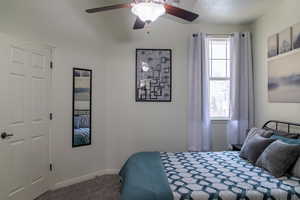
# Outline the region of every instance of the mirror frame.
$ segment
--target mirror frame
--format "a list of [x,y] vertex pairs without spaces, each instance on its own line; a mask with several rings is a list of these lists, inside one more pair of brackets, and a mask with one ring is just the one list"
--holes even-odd
[[[91,69],[77,68],[73,68],[73,86],[72,93],[73,91],[72,98],[72,148],[80,147],[85,146],[91,145],[92,143],[92,80],[93,74]],[[75,107],[75,72],[76,70],[87,71],[90,73],[90,108],[89,106],[90,112],[90,119],[89,123],[90,129],[90,138],[89,143],[77,145],[75,145],[74,140],[74,121]]]

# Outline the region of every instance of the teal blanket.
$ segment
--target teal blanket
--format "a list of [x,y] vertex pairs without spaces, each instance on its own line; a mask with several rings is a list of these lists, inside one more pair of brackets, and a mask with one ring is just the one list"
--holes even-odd
[[140,152],[142,153],[137,153],[130,157],[122,168],[119,174],[121,176],[122,180],[121,200],[173,200],[173,195],[169,185],[167,177],[164,171],[159,152]]

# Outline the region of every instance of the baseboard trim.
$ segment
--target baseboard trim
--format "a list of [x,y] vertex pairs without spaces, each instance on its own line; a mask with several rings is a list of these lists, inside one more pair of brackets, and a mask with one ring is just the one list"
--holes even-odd
[[78,183],[92,179],[98,176],[109,174],[116,174],[120,171],[117,169],[106,169],[104,170],[99,170],[95,172],[91,173],[81,176],[73,178],[63,181],[59,182],[55,184],[54,185],[51,189],[52,190],[54,190],[65,187]]

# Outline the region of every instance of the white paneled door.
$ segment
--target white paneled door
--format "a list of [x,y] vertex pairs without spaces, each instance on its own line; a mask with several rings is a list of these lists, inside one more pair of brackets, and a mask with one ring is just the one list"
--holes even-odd
[[49,119],[50,67],[51,49],[40,45],[26,44],[19,43],[5,36],[0,35],[0,133],[0,200],[31,200],[48,190],[49,178],[50,173],[49,168],[49,128],[50,124]]

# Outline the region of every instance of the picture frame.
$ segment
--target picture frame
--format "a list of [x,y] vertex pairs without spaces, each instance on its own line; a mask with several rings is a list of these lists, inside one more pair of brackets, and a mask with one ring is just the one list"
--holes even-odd
[[292,50],[292,29],[293,28],[289,27],[278,34],[278,38],[279,44],[278,46],[279,50],[279,54],[287,53],[288,52]]
[[136,69],[135,92],[135,96],[136,102],[172,102],[172,49],[136,49]]
[[299,66],[300,60],[300,50],[295,52],[273,59],[268,60],[268,92],[269,102],[274,103],[300,103],[300,70]]
[[271,36],[268,39],[268,58],[270,58],[278,55],[278,34],[275,34]]
[[293,46],[293,49],[299,49],[300,47],[300,23],[293,25],[292,28]]

